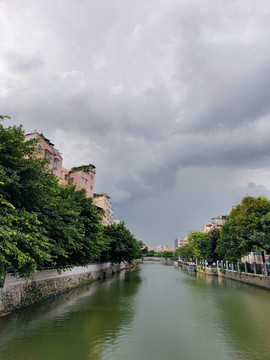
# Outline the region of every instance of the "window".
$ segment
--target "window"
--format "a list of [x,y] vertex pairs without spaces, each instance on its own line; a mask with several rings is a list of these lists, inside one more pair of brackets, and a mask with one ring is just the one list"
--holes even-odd
[[86,180],[85,178],[85,184],[87,187],[88,182],[87,178]]
[[69,183],[72,184],[73,184],[73,178],[70,178]]
[[44,156],[44,158],[49,159],[51,158],[51,154],[49,150],[45,149]]
[[65,174],[65,180],[68,180],[68,174]]
[[91,191],[93,188],[92,184],[90,187]]
[[91,179],[93,179],[93,175],[91,175]]
[[54,157],[54,162],[53,167],[56,169],[60,168],[59,167],[59,163],[60,163],[59,159],[55,158]]

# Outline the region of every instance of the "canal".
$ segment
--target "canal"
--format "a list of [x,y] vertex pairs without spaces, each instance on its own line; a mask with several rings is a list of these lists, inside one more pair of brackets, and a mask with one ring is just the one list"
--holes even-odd
[[0,318],[0,360],[137,360],[141,359],[152,360],[166,359],[171,360],[256,360],[270,359],[270,292],[236,282],[207,277],[202,274],[190,273],[173,266],[154,263],[143,263],[138,270],[120,273],[111,279],[89,285],[45,302]]

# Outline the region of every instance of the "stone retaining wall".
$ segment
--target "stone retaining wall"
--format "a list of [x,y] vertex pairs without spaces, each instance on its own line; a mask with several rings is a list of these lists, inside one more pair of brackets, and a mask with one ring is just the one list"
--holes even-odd
[[244,273],[245,272],[240,273],[236,271],[229,270],[225,270],[225,273],[221,273],[219,268],[218,275],[220,277],[228,278],[234,280],[239,281],[253,285],[265,288],[270,289],[270,277],[267,277],[263,275],[256,274]]
[[197,266],[196,270],[198,270],[196,271],[207,275],[217,276],[218,275],[217,273],[217,269],[215,268],[205,267],[201,266]]
[[34,275],[31,279],[26,280],[19,277],[18,276],[14,277],[9,274],[7,275],[3,288],[0,288],[0,316],[4,315],[12,311],[63,293],[75,288],[112,275],[115,273],[127,268],[131,268],[141,261],[136,261],[130,264],[122,263],[118,265],[111,265],[110,263],[96,264],[90,265],[86,267],[76,267],[72,269],[63,271],[60,273],[54,269],[43,270]]

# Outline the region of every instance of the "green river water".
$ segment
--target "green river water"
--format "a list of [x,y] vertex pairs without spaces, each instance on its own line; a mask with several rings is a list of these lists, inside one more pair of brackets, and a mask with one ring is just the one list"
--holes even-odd
[[270,360],[270,291],[227,280],[220,280],[196,273],[190,273],[176,267],[155,263],[143,263],[138,270],[120,273],[111,279],[89,285],[40,304],[30,307],[0,318],[0,360],[7,360],[137,360],[141,359],[152,360],[164,359],[169,360],[240,360]]

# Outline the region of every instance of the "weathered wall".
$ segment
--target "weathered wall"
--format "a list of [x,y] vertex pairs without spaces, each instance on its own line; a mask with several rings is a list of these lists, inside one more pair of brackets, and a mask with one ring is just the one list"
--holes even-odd
[[9,273],[7,276],[5,282],[4,287],[0,289],[0,316],[22,307],[38,302],[94,281],[100,279],[107,277],[126,268],[135,267],[136,262],[129,264],[122,263],[118,265],[112,265],[109,263],[90,265],[86,267],[76,267],[70,270],[63,271],[60,273],[53,269],[43,270],[34,275],[31,279],[26,280],[18,277],[12,277]]
[[236,271],[227,270],[226,269],[224,274],[220,272],[220,268],[217,275],[220,277],[228,278],[230,279],[247,283],[253,285],[270,289],[270,277],[265,277],[264,275],[250,274],[244,273],[240,273]]
[[217,269],[215,268],[205,267],[201,266],[197,266],[197,272],[198,272],[208,275],[216,276],[218,275],[217,273]]

